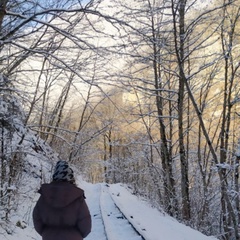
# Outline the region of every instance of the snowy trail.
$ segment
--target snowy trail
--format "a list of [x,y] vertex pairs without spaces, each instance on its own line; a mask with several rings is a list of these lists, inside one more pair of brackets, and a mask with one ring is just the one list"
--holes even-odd
[[92,231],[86,240],[121,240],[125,239],[132,240],[144,240],[136,231],[120,210],[116,205],[113,200],[109,192],[109,188],[104,184],[98,184],[91,188],[87,188],[87,191],[85,193],[86,197],[86,201],[89,207],[92,217],[92,222],[93,226]]
[[95,184],[97,185],[93,185],[85,190],[86,200],[87,203],[92,217],[92,230],[90,234],[84,239],[89,240],[97,240],[95,239],[102,240],[108,240],[106,234],[105,227],[103,222],[100,204],[100,199],[101,185],[99,184]]
[[123,214],[114,202],[109,192],[109,189],[106,184],[102,186],[102,190],[100,199],[100,203],[102,215],[104,222],[108,240],[120,240],[124,239],[133,240],[143,240],[143,239],[135,230],[130,223],[125,217]]
[[140,199],[136,196],[132,194],[121,184],[110,184],[107,188],[107,184],[102,184],[92,185],[83,181],[83,188],[85,191],[87,199],[86,200],[92,216],[93,222],[93,226],[92,231],[86,239],[89,240],[126,240],[160,240],[158,239],[173,240],[216,240],[216,238],[207,236],[185,225],[180,223],[175,219],[162,212],[160,212],[156,209],[151,207],[148,203]]

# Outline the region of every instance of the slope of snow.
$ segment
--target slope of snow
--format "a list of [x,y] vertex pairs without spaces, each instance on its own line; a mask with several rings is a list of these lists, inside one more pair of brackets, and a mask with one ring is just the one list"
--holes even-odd
[[[128,222],[128,220],[141,235],[147,240],[157,240],[161,239],[168,240],[217,240],[213,237],[208,237],[195,230],[180,223],[167,215],[162,213],[148,205],[148,203],[143,201],[136,196],[131,194],[123,185],[119,184],[109,185],[103,184],[91,184],[78,179],[78,186],[85,190],[86,200],[92,216],[92,231],[85,240],[138,240],[142,239],[133,229]],[[35,192],[29,192],[29,198],[26,198],[25,202],[20,203],[23,205],[20,210],[16,215],[15,219],[21,223],[21,227],[16,226],[12,234],[3,233],[2,229],[0,232],[1,236],[1,240],[41,240],[41,237],[34,231],[31,217],[32,209],[39,195]],[[125,217],[123,217],[119,209],[122,211]],[[32,185],[30,181],[28,185]]]

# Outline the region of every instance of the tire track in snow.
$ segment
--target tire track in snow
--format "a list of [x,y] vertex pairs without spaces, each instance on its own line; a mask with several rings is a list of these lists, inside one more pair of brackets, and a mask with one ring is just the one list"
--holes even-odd
[[104,223],[107,236],[107,240],[121,240],[125,239],[132,240],[144,240],[144,239],[136,230],[132,225],[126,218],[119,208],[118,208],[113,199],[106,184],[102,184],[101,187],[102,189],[100,197],[100,206],[102,214],[102,218]]
[[90,234],[84,239],[89,240],[108,240],[105,229],[104,223],[102,218],[102,214],[100,205],[101,185],[99,184],[95,185],[92,185],[92,187],[86,188],[89,190],[85,192],[86,194],[86,201],[88,205],[92,219],[92,230]]

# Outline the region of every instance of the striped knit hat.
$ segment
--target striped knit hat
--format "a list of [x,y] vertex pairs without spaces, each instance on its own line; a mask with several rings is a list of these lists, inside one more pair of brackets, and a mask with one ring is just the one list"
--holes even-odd
[[74,174],[72,169],[71,169],[66,161],[61,160],[57,162],[53,176],[53,181],[64,181],[72,183],[75,183]]

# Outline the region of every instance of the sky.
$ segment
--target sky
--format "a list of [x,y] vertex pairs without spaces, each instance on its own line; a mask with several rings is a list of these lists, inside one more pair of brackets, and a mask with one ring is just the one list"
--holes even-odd
[[[77,185],[85,190],[86,201],[89,207],[92,218],[92,232],[84,240],[140,240],[142,239],[133,229],[129,223],[130,222],[139,233],[143,236],[145,240],[203,240],[218,240],[213,237],[208,237],[193,229],[180,223],[176,220],[166,214],[161,212],[156,209],[151,207],[147,202],[132,194],[131,191],[122,184],[107,184],[103,183],[95,184],[88,183],[82,180],[81,176],[77,176]],[[11,229],[13,233],[9,234],[4,233],[0,228],[1,240],[41,240],[41,238],[34,230],[31,216],[34,205],[39,196],[36,190],[38,183],[36,185],[36,178],[28,178],[25,186],[29,189],[22,189],[26,193],[20,202],[21,206],[11,221],[20,222],[23,229],[14,225]]]

